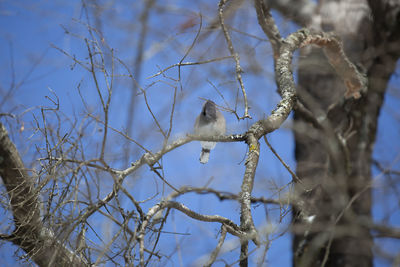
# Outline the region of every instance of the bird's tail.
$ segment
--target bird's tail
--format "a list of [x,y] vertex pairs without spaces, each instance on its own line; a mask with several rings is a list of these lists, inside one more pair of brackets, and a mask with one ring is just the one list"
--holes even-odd
[[200,163],[204,164],[208,162],[209,160],[210,153],[210,149],[205,149],[203,148],[201,152],[200,159]]

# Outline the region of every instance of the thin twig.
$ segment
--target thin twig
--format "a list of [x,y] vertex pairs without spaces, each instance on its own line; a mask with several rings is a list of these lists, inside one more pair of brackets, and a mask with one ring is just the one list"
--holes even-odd
[[221,227],[221,235],[220,237],[217,245],[213,252],[211,253],[210,258],[205,265],[205,266],[210,267],[215,261],[225,240],[225,239],[227,232],[226,228],[223,224]]
[[160,71],[153,75],[146,78],[146,79],[150,79],[160,75],[170,69],[175,67],[188,66],[205,64],[214,62],[221,61],[226,59],[233,58],[233,56],[226,56],[224,57],[216,58],[202,61],[194,62],[182,62],[174,64]]
[[266,136],[264,134],[264,140],[265,142],[272,152],[284,166],[292,176],[293,180],[296,180],[296,182],[302,183],[301,179],[294,173],[291,169],[283,160],[271,145],[268,141]]
[[236,77],[239,83],[243,95],[245,108],[244,111],[244,116],[239,119],[243,119],[247,118],[251,119],[251,117],[248,112],[248,103],[247,96],[242,78],[242,75],[243,71],[240,65],[239,55],[238,54],[234,49],[232,41],[228,31],[225,25],[224,20],[223,12],[225,4],[226,4],[227,0],[220,0],[219,5],[219,18],[221,26],[223,32],[228,45],[228,49],[233,57],[235,61],[236,68],[235,69],[236,73]]

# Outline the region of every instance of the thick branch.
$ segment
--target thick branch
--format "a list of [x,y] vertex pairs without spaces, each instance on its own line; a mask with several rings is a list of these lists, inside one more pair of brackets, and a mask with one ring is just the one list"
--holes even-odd
[[[255,173],[257,168],[260,152],[260,145],[258,141],[253,134],[249,133],[247,141],[249,148],[248,156],[246,160],[246,167],[241,189],[240,197],[241,211],[240,222],[241,220],[241,230],[249,234],[248,235],[247,238],[251,238],[256,245],[259,246],[260,242],[258,234],[254,224],[251,212],[251,193],[253,188],[254,182]],[[247,266],[248,248],[248,239],[241,238],[241,247],[240,266]]]
[[331,34],[319,33],[314,34],[309,34],[303,45],[314,44],[324,48],[324,52],[329,62],[335,70],[337,74],[341,77],[344,82],[347,89],[345,96],[347,98],[353,97],[357,99],[361,97],[360,92],[365,92],[367,89],[367,79],[364,75],[359,72],[355,66],[345,55],[342,46],[342,44],[337,37]]

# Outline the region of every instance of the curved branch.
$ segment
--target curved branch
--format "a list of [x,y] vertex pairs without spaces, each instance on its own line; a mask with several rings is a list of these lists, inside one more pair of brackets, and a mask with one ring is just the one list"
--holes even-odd
[[147,214],[145,219],[141,225],[138,231],[138,238],[140,246],[140,266],[144,266],[144,240],[145,230],[147,226],[151,220],[151,218],[164,209],[168,209],[172,208],[180,211],[192,218],[200,221],[211,222],[216,222],[221,223],[224,227],[226,231],[233,235],[243,238],[247,237],[247,233],[241,231],[240,227],[230,220],[224,217],[217,215],[204,215],[196,212],[188,208],[181,203],[173,201],[162,201],[151,208],[150,208]]
[[[240,198],[240,196],[236,194],[229,192],[224,192],[216,190],[212,188],[204,187],[195,187],[186,186],[178,188],[178,191],[173,192],[165,199],[168,200],[174,199],[183,194],[193,192],[199,194],[214,194],[220,201],[229,200],[234,200],[238,201]],[[277,199],[270,199],[262,197],[251,197],[251,203],[259,203],[279,205],[286,205],[290,204],[291,199],[287,198]]]

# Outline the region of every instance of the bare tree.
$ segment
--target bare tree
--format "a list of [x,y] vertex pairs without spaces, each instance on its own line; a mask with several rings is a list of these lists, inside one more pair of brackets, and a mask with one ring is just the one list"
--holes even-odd
[[[16,91],[24,83],[12,81],[8,91],[1,88],[2,104],[0,130],[0,175],[3,181],[1,207],[9,215],[3,218],[1,240],[17,245],[21,257],[40,266],[91,266],[108,265],[143,266],[188,265],[210,266],[222,261],[225,265],[264,266],[270,261],[267,255],[275,239],[287,238],[289,232],[294,235],[292,251],[294,266],[373,266],[374,255],[384,257],[394,264],[400,260],[373,247],[380,242],[375,237],[400,238],[400,230],[390,223],[377,221],[372,215],[372,192],[376,183],[372,173],[373,165],[392,186],[391,197],[399,198],[397,161],[389,169],[382,159],[373,159],[373,148],[377,134],[378,120],[390,77],[396,72],[396,63],[400,55],[400,4],[395,1],[279,1],[255,0],[250,3],[238,0],[227,0],[186,7],[149,0],[128,5],[111,2],[82,1],[80,18],[62,29],[79,48],[78,52],[55,43],[51,48],[70,63],[70,72],[79,74],[73,90],[73,108],[65,107],[67,102],[56,88],[49,89],[46,99],[49,104],[25,110],[14,104]],[[201,136],[192,134],[192,126],[201,106],[198,97],[216,99],[221,112],[241,125],[224,136]],[[285,125],[295,133],[296,171],[268,139]],[[215,141],[220,143],[205,167],[196,163],[200,148],[195,141]],[[266,178],[271,161],[262,158],[269,152],[284,172],[282,183],[277,176]],[[267,101],[259,95],[269,93],[275,84],[279,95]],[[139,36],[132,41],[121,41],[120,36],[133,36]],[[283,16],[275,20],[270,10],[277,10]],[[145,76],[149,64],[153,67],[152,75]],[[288,26],[290,20],[303,28]],[[197,255],[189,251],[198,244]],[[170,16],[176,17],[167,27]],[[294,120],[288,117],[294,110]]]

